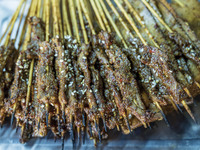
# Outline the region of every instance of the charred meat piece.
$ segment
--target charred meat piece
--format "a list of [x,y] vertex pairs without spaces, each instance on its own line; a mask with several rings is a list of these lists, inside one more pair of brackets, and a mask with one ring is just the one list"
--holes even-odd
[[91,87],[91,71],[89,70],[89,66],[87,58],[88,58],[89,53],[89,49],[90,49],[89,45],[85,45],[83,44],[80,51],[81,51],[78,58],[78,63],[84,75],[84,84],[86,88],[86,96],[88,100],[89,107],[91,112],[88,115],[91,121],[92,120],[96,120],[97,118],[96,114],[97,112],[97,105],[96,100]]
[[42,42],[41,44],[40,42],[40,49],[38,53],[38,63],[37,82],[38,92],[37,96],[39,103],[45,107],[46,111],[46,114],[47,116],[50,110],[50,106],[52,106],[54,108],[55,114],[52,115],[58,115],[59,113],[59,109],[58,92],[57,81],[55,77],[53,62],[55,53],[54,49],[52,49],[50,44],[46,42]]
[[179,35],[175,33],[171,33],[173,34],[169,34],[169,38],[173,40],[175,44],[179,45],[179,47],[184,56],[189,59],[195,62],[198,66],[200,65],[200,61],[199,50],[194,47],[189,41],[184,39]]
[[30,59],[27,59],[27,55],[26,52],[21,52],[19,55],[18,59],[16,63],[15,72],[14,80],[11,87],[11,94],[9,99],[7,99],[5,104],[6,110],[9,114],[14,113],[21,103],[22,101],[23,105],[24,106],[25,106],[27,89],[28,84],[29,68],[31,61]]
[[[68,87],[67,91],[68,103],[66,108],[65,111],[67,126],[67,130],[68,128],[70,132],[71,140],[74,141],[75,139],[75,133],[74,131],[76,126],[78,131],[83,128],[84,125],[85,127],[85,116],[84,112],[85,96],[85,92],[83,84],[84,80],[83,79],[84,77],[81,72],[77,62],[78,57],[77,53],[78,49],[78,45],[77,40],[76,40],[70,36],[67,36],[65,39],[65,50],[67,62],[68,69],[67,76],[67,87]],[[78,135],[80,133],[79,131]]]
[[12,81],[13,81],[13,77],[14,77],[13,73],[15,68],[15,64],[18,56],[18,53],[14,46],[14,40],[11,40],[6,48],[2,47],[0,47],[0,106],[3,106],[3,101],[5,97],[8,97],[8,90]]
[[113,129],[116,125],[118,129],[119,127],[119,123],[120,119],[117,107],[114,99],[114,95],[112,94],[112,90],[110,88],[108,83],[106,79],[105,68],[103,65],[100,65],[100,74],[102,78],[103,86],[104,88],[103,93],[105,97],[106,101],[105,105],[106,105],[105,115],[106,119],[106,124],[109,129]]
[[[140,95],[139,86],[138,88],[137,82],[133,76],[130,71],[131,69],[131,65],[128,59],[124,53],[122,52],[120,48],[115,45],[112,45],[112,48],[104,50],[109,58],[109,62],[114,65],[113,66],[115,70],[115,76],[116,80],[121,92],[122,98],[123,96],[124,105],[129,115],[130,114],[135,115],[141,122],[145,122],[145,107]],[[101,42],[99,43],[106,47],[110,45],[104,45],[105,41],[103,40],[109,41],[111,37],[109,37],[108,33],[104,32],[102,32],[99,34],[100,38],[99,41]]]
[[183,100],[189,101],[191,100],[183,89],[182,87],[176,80],[172,74],[172,72],[169,68],[167,64],[167,59],[168,59],[167,55],[160,50],[156,48],[145,46],[139,50],[141,50],[141,59],[142,63],[143,63],[150,67],[153,74],[162,81],[163,85],[168,89],[168,91],[172,96],[175,103],[180,104],[182,99]]

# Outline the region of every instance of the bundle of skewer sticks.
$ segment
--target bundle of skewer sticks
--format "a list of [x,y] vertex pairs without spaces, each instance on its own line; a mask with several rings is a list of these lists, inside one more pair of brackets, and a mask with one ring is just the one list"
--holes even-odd
[[[21,0],[19,5],[0,40],[0,42],[4,41],[0,49],[0,122],[2,126],[6,117],[11,117],[11,125],[15,124],[17,130],[21,126],[21,136],[20,140],[23,144],[32,137],[44,137],[50,129],[53,133],[55,138],[62,138],[64,148],[65,133],[69,132],[73,144],[81,140],[84,144],[86,133],[93,140],[95,145],[103,139],[107,138],[107,131],[116,128],[125,134],[129,134],[136,128],[142,126],[151,128],[150,123],[155,121],[164,119],[167,125],[170,126],[165,113],[172,113],[172,108],[180,114],[185,109],[195,122],[195,118],[188,105],[193,103],[193,98],[200,93],[200,44],[198,39],[187,23],[182,20],[165,0],[82,0],[32,0],[23,25],[22,21],[27,0]],[[20,19],[14,41],[11,37],[18,16]],[[20,38],[19,47],[15,48],[16,38]],[[24,26],[20,35],[19,31],[20,26]]]

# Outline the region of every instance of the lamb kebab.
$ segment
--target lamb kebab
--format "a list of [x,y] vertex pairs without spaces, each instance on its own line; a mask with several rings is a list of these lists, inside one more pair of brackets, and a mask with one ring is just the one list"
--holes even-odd
[[[179,80],[181,81],[185,81],[185,80],[183,76],[183,75],[180,74],[180,70],[179,73],[181,76],[178,76]],[[190,96],[191,95],[188,90],[187,87],[183,89],[187,92],[187,94]],[[149,5],[148,8],[150,7]],[[182,80],[183,78],[184,80]],[[118,3],[118,5],[119,5],[119,4]],[[122,8],[121,7],[121,9],[122,9]],[[166,28],[167,28],[167,27],[166,26]],[[172,56],[172,55],[171,54],[171,56]],[[174,69],[175,69],[175,68],[174,67]],[[176,70],[177,70],[177,69],[176,68]],[[182,84],[183,84],[183,83],[182,82]],[[185,86],[185,85],[184,84],[184,86]],[[187,107],[187,106],[186,105],[186,107]],[[188,109],[188,111],[189,111],[189,110]]]
[[13,80],[14,75],[13,74],[13,70],[14,72],[15,65],[18,55],[18,51],[16,50],[14,45],[15,43],[14,41],[10,41],[8,46],[5,48],[2,46],[0,49],[0,63],[1,61],[0,68],[0,79],[1,77],[0,84],[1,88],[0,89],[0,104],[1,114],[0,118],[1,124],[2,125],[4,121],[6,113],[5,112],[4,103],[4,99],[8,97],[9,95],[8,90],[9,92],[10,85]]

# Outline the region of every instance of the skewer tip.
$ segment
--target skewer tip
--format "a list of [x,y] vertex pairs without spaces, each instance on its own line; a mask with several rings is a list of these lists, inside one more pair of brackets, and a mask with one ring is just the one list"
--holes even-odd
[[128,128],[131,134],[131,131],[132,133],[129,122],[127,117],[125,117],[125,120]]
[[183,114],[183,112],[179,105],[175,103],[176,106],[181,114]]
[[16,110],[14,110],[11,117],[11,127],[13,124],[14,118]]
[[77,131],[78,139],[77,143],[79,144],[80,142],[81,134],[80,127],[77,127]]
[[58,122],[58,130],[60,136],[61,134],[61,130],[60,119],[59,115],[57,116]]
[[200,90],[200,85],[196,80],[195,83]]
[[91,122],[89,120],[88,124],[90,136],[91,139],[93,137],[92,130]]
[[169,121],[168,121],[166,116],[163,111],[161,107],[158,103],[159,102],[155,102],[156,105],[160,111],[160,112],[162,115],[165,122],[168,127],[170,127]]
[[147,123],[148,126],[150,130],[152,129],[151,125],[149,124],[151,123]]
[[64,136],[61,137],[62,141],[62,150],[64,150],[64,140],[65,140]]
[[66,124],[65,111],[63,111],[62,116],[62,117],[64,124]]
[[161,113],[165,122],[168,127],[170,127],[169,120],[168,122],[167,118],[162,110],[160,110]]
[[82,115],[83,124],[84,128],[86,124],[85,121],[85,117],[84,112]]
[[84,146],[85,143],[85,129],[86,128],[82,127],[82,133],[81,131],[82,135],[82,142]]
[[18,132],[19,126],[17,124],[16,129],[16,134]]
[[38,132],[40,129],[40,121],[39,119],[38,126]]
[[54,141],[56,144],[57,139],[56,135],[55,137],[54,135]]
[[101,144],[102,140],[101,133],[99,126],[99,125],[95,120],[95,125],[96,129],[98,132],[99,141]]
[[46,125],[48,128],[48,116],[49,116],[48,112],[46,112]]
[[189,88],[184,88],[184,90],[191,99],[192,97],[192,96],[189,90],[187,89]]
[[70,131],[70,135],[72,142],[74,140],[74,136],[73,123],[71,121],[70,125],[71,127]]
[[181,102],[188,113],[194,121],[196,123],[197,123],[196,120],[189,107],[183,99],[182,102]]
[[104,117],[103,119],[103,123],[105,131],[106,133],[107,131],[106,121]]

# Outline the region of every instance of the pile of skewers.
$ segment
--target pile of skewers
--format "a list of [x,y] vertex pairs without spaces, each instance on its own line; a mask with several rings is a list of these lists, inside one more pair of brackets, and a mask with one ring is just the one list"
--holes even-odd
[[[164,119],[169,127],[169,122],[164,114],[172,112],[172,108],[180,113],[184,107],[195,122],[195,119],[188,105],[193,103],[193,98],[200,93],[200,42],[187,23],[180,19],[171,6],[164,0],[68,0],[32,0],[30,6],[27,6],[27,0],[22,0],[0,40],[5,42],[0,48],[0,122],[2,126],[6,117],[11,117],[11,126],[15,123],[16,129],[21,128],[21,136],[20,140],[23,144],[32,137],[44,137],[50,129],[56,138],[62,138],[64,147],[65,134],[70,133],[71,140],[74,144],[76,139],[84,141],[86,134],[94,141],[95,145],[103,139],[107,138],[107,131],[116,128],[125,134],[129,134],[136,128],[141,126],[150,127],[151,122]],[[17,18],[20,18],[15,38],[11,39]],[[22,24],[25,7],[29,7],[23,26]],[[20,41],[17,48],[15,47],[17,37]],[[19,36],[19,30],[22,25],[23,30]]]

